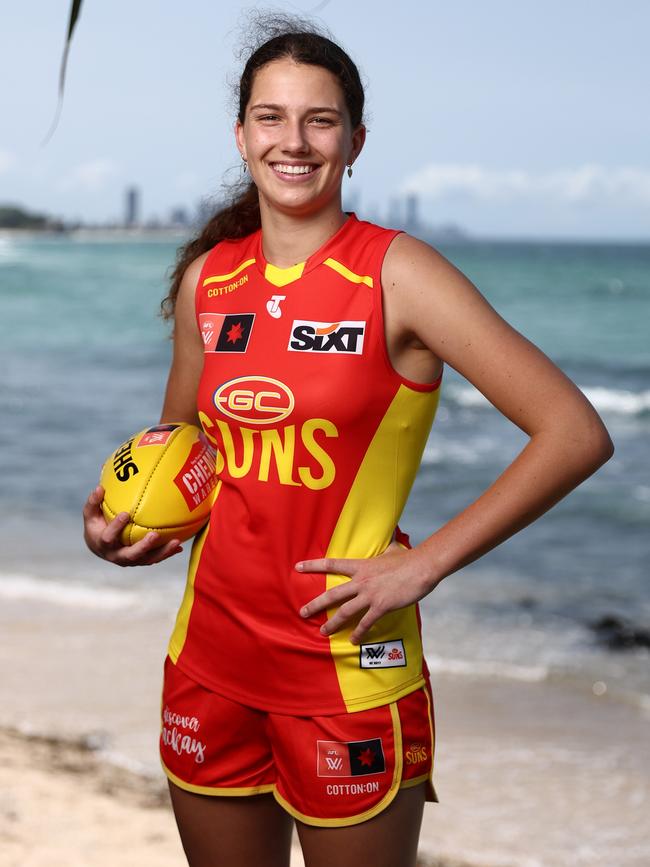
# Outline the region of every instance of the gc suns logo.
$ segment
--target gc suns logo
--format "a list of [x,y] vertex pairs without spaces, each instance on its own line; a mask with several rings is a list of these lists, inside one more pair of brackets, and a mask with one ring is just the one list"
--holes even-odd
[[336,354],[340,353],[361,355],[363,351],[363,346],[366,321],[356,321],[323,322],[303,320],[294,320],[287,350],[294,351]]

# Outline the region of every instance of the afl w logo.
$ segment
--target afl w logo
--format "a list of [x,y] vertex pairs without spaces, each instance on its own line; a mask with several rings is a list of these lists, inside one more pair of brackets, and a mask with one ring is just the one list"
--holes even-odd
[[351,354],[362,354],[366,321],[341,321],[333,323],[301,320],[294,320],[288,346],[288,351],[298,351],[336,354],[340,353]]
[[246,352],[248,345],[255,317],[254,313],[237,314],[201,313],[199,317],[201,331],[205,352],[222,352],[241,353]]
[[280,303],[286,299],[286,295],[273,295],[269,301],[267,301],[266,306],[267,312],[274,318],[280,318],[282,314],[280,307]]
[[384,773],[386,769],[385,759],[381,737],[360,741],[342,742],[317,740],[317,777],[347,777],[364,776]]

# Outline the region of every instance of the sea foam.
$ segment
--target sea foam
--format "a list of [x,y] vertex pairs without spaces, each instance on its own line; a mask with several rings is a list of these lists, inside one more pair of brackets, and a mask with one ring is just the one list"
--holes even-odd
[[[588,399],[598,411],[634,416],[639,415],[650,410],[650,389],[637,392],[621,389],[615,389],[599,386],[586,387],[578,386]],[[491,404],[479,390],[470,385],[450,387],[445,394],[445,398],[462,407],[487,407]]]
[[40,601],[70,607],[92,608],[106,610],[118,610],[128,608],[142,601],[139,595],[130,591],[89,585],[82,585],[61,580],[42,579],[29,575],[0,573],[0,597],[7,599]]

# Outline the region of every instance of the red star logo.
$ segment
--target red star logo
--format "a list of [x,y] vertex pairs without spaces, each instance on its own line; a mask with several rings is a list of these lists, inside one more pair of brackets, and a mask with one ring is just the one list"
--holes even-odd
[[358,758],[359,764],[369,767],[373,765],[375,758],[375,754],[371,748],[366,748],[360,752]]
[[243,331],[241,323],[233,324],[227,334],[228,342],[234,343],[241,339],[243,335]]
[[241,322],[236,323],[238,324],[232,326],[230,330],[225,333],[228,335],[228,343],[237,343],[237,341],[242,339],[244,330],[241,326]]

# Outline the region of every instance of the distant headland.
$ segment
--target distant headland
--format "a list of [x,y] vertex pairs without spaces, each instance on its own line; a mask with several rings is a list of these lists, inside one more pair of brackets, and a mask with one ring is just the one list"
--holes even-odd
[[53,218],[47,215],[28,211],[20,206],[8,204],[4,205],[0,203],[0,229],[7,229],[56,232],[62,232],[66,230],[66,226],[61,220]]

